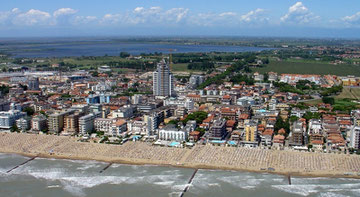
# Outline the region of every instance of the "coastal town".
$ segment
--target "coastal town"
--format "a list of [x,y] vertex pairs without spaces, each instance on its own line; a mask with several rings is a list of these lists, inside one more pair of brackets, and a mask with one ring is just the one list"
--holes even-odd
[[[122,73],[114,73],[108,65],[99,66],[96,70],[67,72],[61,70],[61,64],[52,64],[53,69],[47,71],[24,67],[18,68],[18,71],[0,73],[2,98],[1,103],[0,129],[4,132],[0,137],[3,152],[20,152],[24,154],[40,154],[49,156],[81,158],[85,159],[103,157],[107,161],[117,159],[129,162],[138,159],[148,159],[165,164],[183,165],[192,162],[198,165],[216,164],[231,169],[250,169],[256,171],[279,171],[278,167],[282,169],[296,169],[302,173],[320,171],[324,174],[335,169],[343,175],[359,176],[360,152],[360,109],[357,94],[360,79],[354,76],[319,75],[311,74],[289,74],[246,72],[251,68],[266,64],[266,60],[255,57],[215,66],[208,73],[200,72],[196,73],[172,72],[174,66],[171,54],[162,56],[151,71]],[[338,98],[346,90],[353,99]],[[42,61],[25,59],[22,62],[37,61]],[[320,164],[324,161],[328,161],[325,166]],[[26,133],[26,135],[9,133]],[[145,57],[130,57],[139,59]]]

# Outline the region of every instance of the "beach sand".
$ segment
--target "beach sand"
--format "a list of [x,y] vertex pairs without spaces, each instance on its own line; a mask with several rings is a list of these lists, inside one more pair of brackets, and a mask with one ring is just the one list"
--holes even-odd
[[128,142],[123,145],[100,144],[96,143],[78,142],[78,138],[62,136],[26,134],[18,133],[0,133],[0,152],[5,153],[13,153],[28,156],[36,156],[48,158],[55,158],[81,160],[93,160],[116,163],[143,165],[143,164],[158,165],[166,165],[178,167],[231,170],[235,170],[257,172],[266,172],[286,175],[299,176],[332,177],[343,177],[360,178],[360,156],[355,155],[315,153],[291,151],[284,151],[261,149],[238,147],[221,147],[209,145],[196,145],[193,149],[179,148],[161,147],[142,142]]

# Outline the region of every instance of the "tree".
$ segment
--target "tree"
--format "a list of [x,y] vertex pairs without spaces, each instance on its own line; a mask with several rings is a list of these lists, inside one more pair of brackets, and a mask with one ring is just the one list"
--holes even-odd
[[33,108],[29,107],[25,107],[23,110],[23,112],[26,112],[28,116],[32,116],[34,113],[35,112]]
[[13,124],[13,125],[10,129],[11,132],[19,132],[19,129],[16,124]]
[[92,74],[92,77],[98,77],[99,73],[97,71],[93,71],[95,72],[92,72],[91,76]]
[[334,105],[335,103],[335,99],[332,97],[323,97],[322,100],[324,103]]
[[130,56],[130,54],[126,52],[120,52],[120,55],[118,55],[122,58],[126,58]]
[[320,119],[321,118],[321,114],[319,113],[306,112],[303,117],[304,118],[308,121],[308,120],[313,119]]
[[268,73],[265,73],[264,76],[264,82],[269,82],[268,79],[269,81],[269,77]]
[[197,120],[195,121],[199,124],[208,117],[208,113],[203,111],[199,111],[192,113],[187,116],[185,120],[183,120],[184,125],[185,124],[190,120]]
[[276,132],[283,128],[286,132],[288,135],[290,131],[290,126],[289,121],[284,121],[280,115],[277,118],[276,122],[274,126],[274,128]]
[[294,122],[300,119],[296,116],[291,116],[290,118],[290,122]]

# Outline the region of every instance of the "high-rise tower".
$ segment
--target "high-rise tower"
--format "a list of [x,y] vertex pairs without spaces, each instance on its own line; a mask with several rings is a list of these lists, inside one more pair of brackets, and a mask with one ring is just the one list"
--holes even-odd
[[169,66],[164,59],[159,63],[157,64],[157,68],[153,73],[153,94],[156,96],[175,96],[174,87],[174,79],[169,67]]

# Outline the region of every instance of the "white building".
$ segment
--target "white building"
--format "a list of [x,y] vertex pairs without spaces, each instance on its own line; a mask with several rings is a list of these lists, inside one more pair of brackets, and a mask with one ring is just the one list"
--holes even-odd
[[96,118],[94,121],[94,127],[96,131],[100,131],[104,132],[105,135],[110,136],[119,136],[124,132],[127,130],[127,125],[125,120],[119,119],[110,119],[100,118]]
[[142,135],[146,135],[147,133],[147,124],[143,121],[139,121],[133,120],[135,121],[131,121],[127,123],[128,131],[129,131],[133,134]]
[[156,71],[153,72],[153,94],[156,96],[175,96],[174,85],[174,78],[171,72],[170,71],[169,65],[166,63],[164,59],[159,63],[158,63]]
[[25,116],[26,114],[27,113],[16,110],[12,110],[4,112],[0,112],[0,129],[10,129],[15,123],[15,121]]
[[354,126],[351,131],[350,140],[350,147],[357,149],[360,149],[360,127],[358,126]]
[[23,118],[25,117],[21,118],[17,120],[16,119],[16,124],[19,130],[24,132],[25,131],[30,129],[30,120],[27,118]]
[[121,108],[117,110],[112,113],[113,118],[129,118],[133,116],[133,114],[134,108],[130,106],[124,106],[126,107],[121,107]]
[[173,125],[169,125],[164,128],[159,130],[158,138],[161,140],[172,141],[187,141],[188,135],[187,131],[179,130]]
[[31,123],[31,127],[33,131],[42,131],[47,129],[47,120],[45,116],[43,115],[37,115],[39,116],[36,116],[32,119]]
[[183,97],[180,97],[176,98],[169,98],[165,100],[164,101],[164,106],[172,105],[176,105],[178,107],[183,107],[187,109],[188,110],[193,110],[194,108],[194,101],[190,99]]
[[94,128],[96,131],[100,131],[105,133],[109,131],[111,129],[112,125],[116,120],[116,119],[100,118],[96,118],[94,121]]
[[155,132],[158,128],[159,123],[158,120],[158,115],[155,113],[148,115],[144,115],[144,121],[146,124],[146,134],[147,136],[151,136],[155,135]]
[[192,75],[189,80],[189,85],[191,88],[195,88],[197,87],[204,82],[204,76],[200,75]]
[[131,97],[131,104],[135,104],[134,105],[138,104],[142,102],[142,95],[137,94]]
[[322,129],[323,131],[322,126],[321,120],[317,119],[312,119],[309,121],[308,132],[309,135],[314,134],[321,134],[321,135],[323,134]]
[[94,121],[96,118],[101,117],[101,113],[99,112],[95,113],[93,113],[83,116],[79,118],[79,133],[83,135],[92,132],[94,129]]

